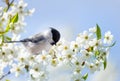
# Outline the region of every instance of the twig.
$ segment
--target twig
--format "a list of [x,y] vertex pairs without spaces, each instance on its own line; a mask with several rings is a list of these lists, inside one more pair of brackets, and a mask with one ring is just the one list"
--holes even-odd
[[9,4],[9,0],[5,0],[5,2],[8,6]]
[[5,0],[5,1],[7,5],[6,13],[8,11],[11,5],[12,3],[13,5],[14,0],[12,0],[10,3],[9,0]]
[[5,77],[10,74],[11,74],[10,70],[9,72],[3,75],[0,79],[0,81]]
[[10,2],[10,5],[15,1],[13,0]]

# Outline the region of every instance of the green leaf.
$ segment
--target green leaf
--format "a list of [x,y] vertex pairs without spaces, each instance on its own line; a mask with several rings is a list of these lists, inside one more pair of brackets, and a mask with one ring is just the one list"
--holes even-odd
[[104,67],[104,71],[106,69],[107,63],[107,59],[105,58],[103,63]]
[[17,13],[11,18],[10,18],[9,22],[6,28],[4,33],[7,33],[10,29],[10,27],[11,29],[10,24],[13,24],[17,22],[18,20],[18,13]]
[[116,40],[114,43],[109,46],[109,47],[113,47],[116,43]]
[[16,23],[18,20],[18,13],[16,13],[11,20],[10,24],[11,23]]
[[82,77],[85,81],[88,77],[88,73],[87,73],[83,76]]
[[2,10],[5,12],[7,12],[8,8],[9,7],[6,7]]
[[14,6],[13,2],[12,4],[11,2],[10,6]]
[[100,51],[98,50],[95,51],[95,56],[98,56],[100,53]]
[[2,46],[3,40],[3,38],[1,34],[0,36],[0,46]]
[[97,27],[96,34],[98,40],[101,39],[101,30],[98,24],[96,24],[96,29]]
[[11,41],[11,38],[7,36],[4,38],[9,41]]
[[116,44],[116,40],[115,42],[112,42],[114,43],[108,46],[103,46],[106,47],[112,47]]
[[7,33],[10,29],[10,25],[8,24],[6,28],[4,33]]
[[4,35],[0,35],[0,41],[1,39],[0,46],[4,46],[3,45],[5,39],[5,36]]
[[1,35],[2,43],[4,42],[4,35]]
[[6,81],[11,81],[7,79],[6,79]]

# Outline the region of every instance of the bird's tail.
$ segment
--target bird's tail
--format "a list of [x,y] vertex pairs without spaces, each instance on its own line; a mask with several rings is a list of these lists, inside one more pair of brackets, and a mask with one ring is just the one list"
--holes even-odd
[[28,42],[32,42],[32,40],[30,39],[22,39],[24,40],[14,41],[6,41],[3,43],[23,43]]
[[6,41],[3,43],[23,43],[28,42],[32,42],[32,40],[30,39],[22,39],[24,40],[14,41]]
[[3,43],[21,43],[23,41],[6,41]]

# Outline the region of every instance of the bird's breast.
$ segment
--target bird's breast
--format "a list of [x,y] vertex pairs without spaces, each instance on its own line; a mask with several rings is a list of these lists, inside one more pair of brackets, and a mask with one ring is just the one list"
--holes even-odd
[[50,49],[51,45],[49,42],[45,41],[40,41],[42,42],[36,43],[38,44],[29,42],[29,45],[27,47],[28,51],[33,54],[38,54],[42,52],[42,50],[44,50],[48,51]]

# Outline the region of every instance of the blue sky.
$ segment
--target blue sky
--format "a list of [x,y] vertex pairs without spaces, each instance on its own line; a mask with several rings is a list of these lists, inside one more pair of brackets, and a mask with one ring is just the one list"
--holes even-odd
[[[22,34],[22,36],[23,38],[36,33],[45,29],[45,28],[52,27],[59,29],[62,33],[62,37],[64,37],[64,36],[69,40],[73,40],[78,33],[84,31],[82,30],[87,30],[87,29],[96,25],[96,22],[100,26],[103,33],[106,31],[110,30],[114,36],[116,42],[117,42],[115,46],[111,49],[109,59],[109,61],[113,63],[114,64],[116,69],[119,70],[120,66],[119,61],[120,63],[120,52],[119,54],[120,46],[120,0],[25,0],[28,4],[29,8],[35,8],[36,10],[32,17],[27,17],[26,21],[27,23],[26,31],[28,32]],[[118,81],[120,80],[115,80]],[[68,36],[69,34],[69,38]]]

